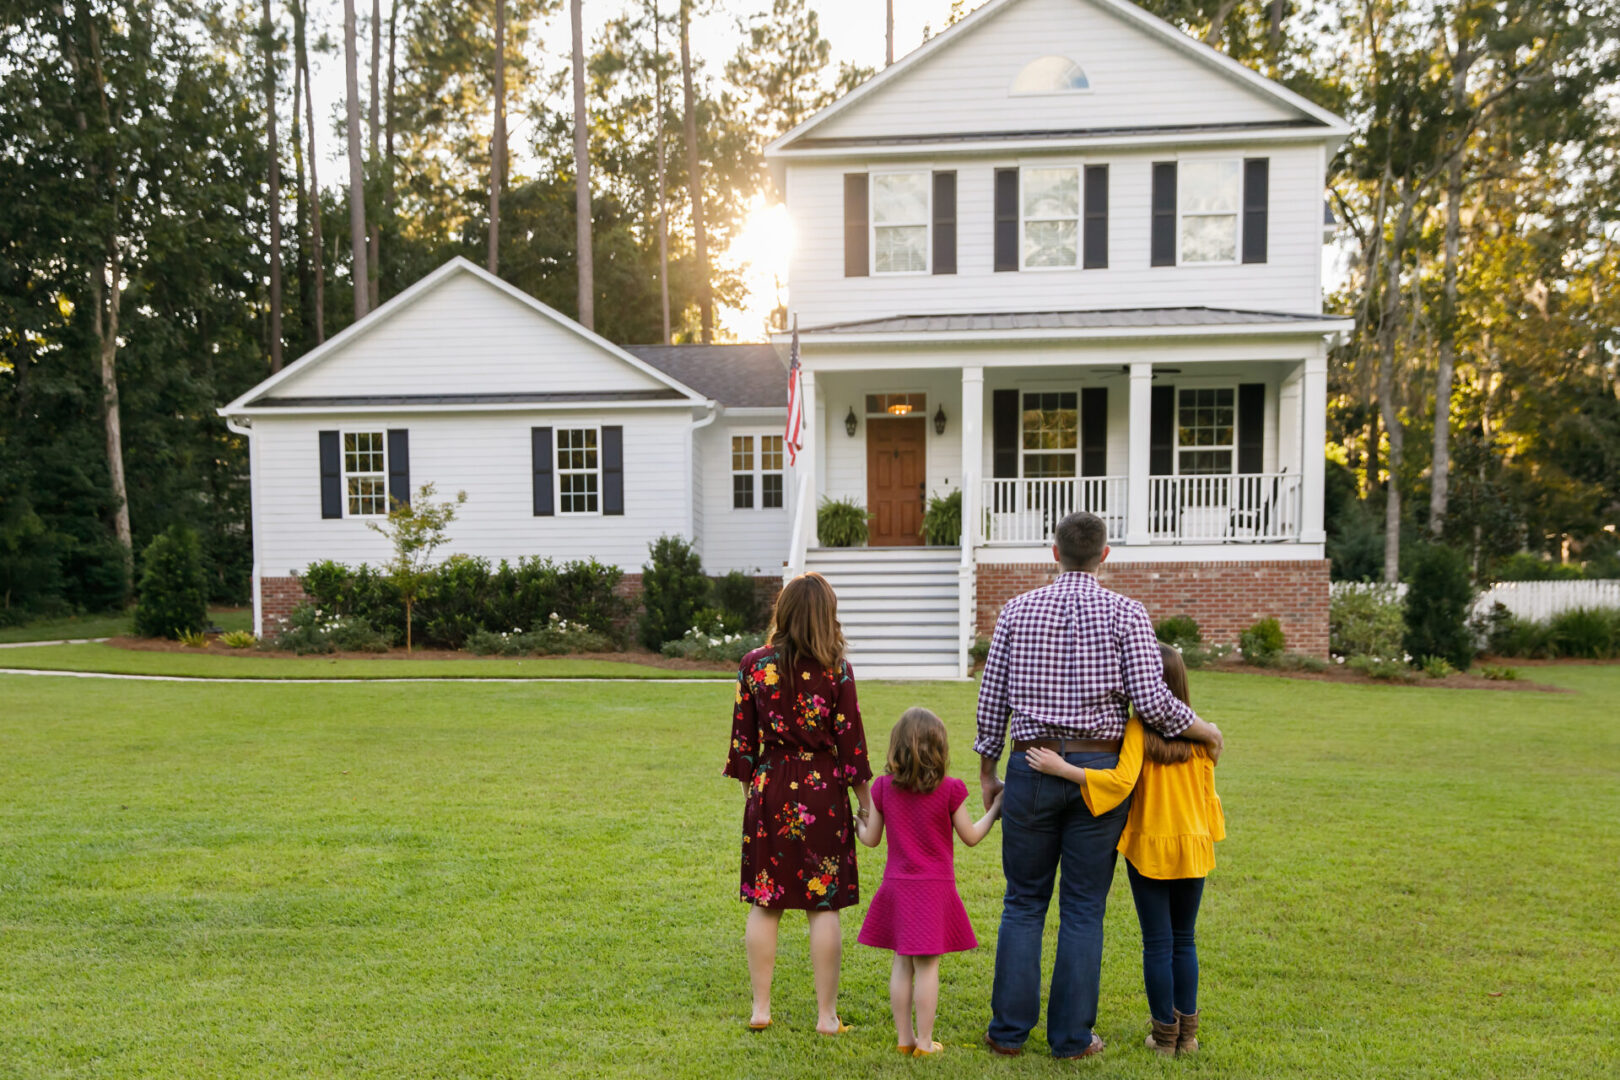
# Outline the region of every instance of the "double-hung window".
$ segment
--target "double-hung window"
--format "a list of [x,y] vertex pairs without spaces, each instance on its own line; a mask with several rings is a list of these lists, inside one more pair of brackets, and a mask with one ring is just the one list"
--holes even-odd
[[1235,263],[1238,258],[1239,221],[1242,193],[1242,162],[1236,159],[1184,159],[1179,163],[1177,181],[1177,206],[1179,210],[1179,238],[1180,260],[1183,264],[1212,263]]
[[1021,435],[1022,457],[1022,475],[1026,478],[1071,478],[1076,476],[1079,425],[1078,394],[1074,391],[1026,392],[1022,395]]
[[1081,205],[1080,181],[1081,171],[1076,167],[1035,167],[1021,169],[1022,241],[1023,267],[1028,268],[1072,268],[1078,266]]
[[386,516],[389,510],[387,489],[386,440],[385,431],[351,431],[343,433],[343,476],[348,517],[369,517]]
[[733,509],[781,509],[784,505],[784,456],[783,435],[733,435],[731,447]]
[[600,512],[601,472],[599,428],[558,428],[556,432],[558,509],[563,514],[595,514]]
[[1177,410],[1177,472],[1183,476],[1228,475],[1234,473],[1236,415],[1235,390],[1229,387],[1219,388],[1178,389]]
[[929,269],[929,247],[932,177],[929,171],[874,173],[871,177],[871,209],[873,268],[874,274],[926,273]]

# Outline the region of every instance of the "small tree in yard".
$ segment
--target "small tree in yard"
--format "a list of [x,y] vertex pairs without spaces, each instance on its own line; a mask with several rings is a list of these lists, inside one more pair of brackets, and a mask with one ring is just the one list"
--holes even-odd
[[412,650],[412,611],[431,573],[433,552],[447,542],[446,529],[455,516],[456,507],[466,502],[466,491],[459,491],[453,501],[434,502],[435,486],[430,483],[423,485],[409,504],[395,500],[385,523],[368,522],[368,527],[389,539],[394,551],[392,558],[384,565],[387,577],[398,591],[404,606],[407,653]]
[[643,566],[641,638],[644,645],[657,652],[665,642],[681,638],[691,626],[694,616],[707,600],[711,586],[703,572],[700,555],[680,536],[663,536],[649,545],[651,561]]
[[1473,634],[1468,625],[1475,596],[1467,557],[1457,550],[1438,544],[1426,544],[1415,549],[1410,556],[1408,589],[1405,599],[1405,650],[1416,663],[1431,657],[1441,657],[1459,670],[1466,671],[1471,665],[1475,650]]
[[182,633],[200,633],[207,625],[207,587],[198,539],[195,533],[181,525],[175,525],[153,540],[145,550],[135,618],[136,633],[141,636],[179,639]]

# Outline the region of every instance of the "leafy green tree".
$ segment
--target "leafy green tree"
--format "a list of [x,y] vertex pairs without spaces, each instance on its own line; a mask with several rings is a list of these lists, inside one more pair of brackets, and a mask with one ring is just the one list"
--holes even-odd
[[384,523],[368,522],[368,528],[386,537],[393,548],[393,554],[385,566],[386,575],[404,606],[406,650],[412,651],[412,619],[414,608],[434,572],[433,553],[448,541],[447,530],[456,515],[456,508],[468,499],[465,491],[458,492],[453,501],[435,501],[436,485],[428,483],[421,486],[409,503],[395,500]]
[[1459,670],[1468,670],[1475,652],[1473,637],[1468,625],[1475,594],[1466,557],[1454,549],[1439,544],[1420,544],[1410,551],[1407,594],[1405,600],[1405,650],[1416,661],[1440,656]]
[[642,643],[651,650],[659,651],[665,642],[680,639],[690,627],[697,612],[707,601],[711,586],[709,579],[704,575],[700,557],[690,544],[680,537],[665,535],[649,545],[650,561],[643,566],[641,636]]
[[175,525],[149,543],[142,556],[142,570],[134,621],[136,633],[141,636],[177,639],[184,633],[203,631],[207,625],[207,594],[200,547],[195,532],[181,525]]

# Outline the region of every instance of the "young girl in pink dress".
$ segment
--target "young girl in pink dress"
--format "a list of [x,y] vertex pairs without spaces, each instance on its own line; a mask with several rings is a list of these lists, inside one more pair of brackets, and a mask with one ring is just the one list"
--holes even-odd
[[907,709],[891,732],[886,771],[871,787],[872,808],[858,813],[856,835],[867,847],[876,847],[888,827],[889,843],[883,881],[872,900],[857,941],[861,944],[894,951],[889,990],[900,1053],[923,1058],[943,1051],[943,1045],[932,1038],[938,1000],[940,955],[976,948],[977,942],[955,884],[951,831],[972,847],[989,833],[1001,809],[1000,794],[983,817],[973,822],[966,806],[967,790],[962,780],[946,777],[948,746],[946,729],[940,719],[926,708]]

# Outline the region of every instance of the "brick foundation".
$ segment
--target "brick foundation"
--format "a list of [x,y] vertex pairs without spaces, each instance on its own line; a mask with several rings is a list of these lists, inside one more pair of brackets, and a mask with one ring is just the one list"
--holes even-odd
[[274,634],[280,620],[288,618],[296,607],[305,602],[307,598],[297,579],[290,577],[265,577],[260,579],[260,596],[263,624],[259,629],[266,634]]
[[[1154,622],[1173,615],[1189,615],[1197,621],[1207,643],[1235,645],[1241,632],[1260,619],[1273,616],[1280,621],[1289,651],[1326,658],[1328,651],[1329,563],[1325,560],[1105,564],[1098,576],[1106,587],[1143,602]],[[989,635],[1002,606],[1013,596],[1051,582],[1058,572],[1055,563],[1038,564],[981,564],[977,569],[976,620],[978,634]]]

